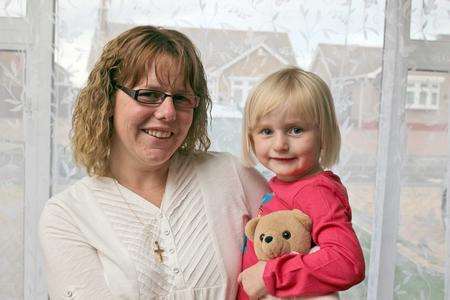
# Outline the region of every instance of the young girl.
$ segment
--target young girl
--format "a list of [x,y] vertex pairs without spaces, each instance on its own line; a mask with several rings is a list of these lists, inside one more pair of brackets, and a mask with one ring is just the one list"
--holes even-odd
[[243,128],[243,158],[249,164],[254,165],[257,160],[277,175],[268,182],[273,193],[271,199],[265,198],[260,209],[260,215],[265,215],[273,211],[299,209],[308,215],[312,221],[312,241],[321,248],[314,253],[304,254],[291,253],[265,262],[257,260],[251,240],[246,246],[243,259],[243,270],[238,279],[242,286],[237,297],[244,300],[248,296],[253,299],[269,294],[280,297],[324,295],[347,289],[363,280],[365,265],[361,248],[351,224],[351,213],[346,190],[337,176],[327,169],[338,162],[340,146],[340,135],[331,94],[325,82],[312,73],[293,67],[273,73],[256,87],[246,104]]

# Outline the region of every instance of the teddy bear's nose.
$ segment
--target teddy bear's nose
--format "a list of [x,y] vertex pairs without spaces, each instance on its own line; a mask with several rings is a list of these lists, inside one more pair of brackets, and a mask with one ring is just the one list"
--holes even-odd
[[271,236],[266,236],[264,239],[264,240],[266,243],[270,243],[273,239],[273,237]]

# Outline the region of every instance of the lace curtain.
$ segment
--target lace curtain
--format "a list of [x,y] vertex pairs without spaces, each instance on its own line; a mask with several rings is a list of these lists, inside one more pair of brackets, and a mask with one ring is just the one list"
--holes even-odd
[[[266,75],[287,65],[295,65],[318,74],[329,84],[333,94],[343,139],[340,163],[334,170],[347,186],[353,213],[353,224],[363,246],[367,265],[367,276],[364,282],[341,294],[343,299],[363,299],[367,295],[377,184],[389,184],[388,179],[376,183],[378,149],[388,140],[380,140],[380,102],[382,98],[382,64],[385,33],[386,1],[375,0],[357,1],[315,1],[271,0],[219,1],[132,1],[113,0],[81,1],[60,0],[54,2],[54,58],[52,68],[52,89],[49,98],[39,100],[49,107],[50,116],[41,120],[49,123],[49,194],[56,194],[85,174],[74,165],[69,144],[70,119],[75,98],[106,41],[132,26],[146,24],[171,27],[188,35],[199,49],[207,72],[208,82],[213,101],[212,117],[209,131],[212,138],[212,150],[227,151],[239,156],[242,110],[247,96],[253,86]],[[405,127],[401,134],[404,147],[401,174],[394,293],[395,299],[442,299],[444,295],[445,261],[445,229],[446,205],[444,191],[447,183],[448,145],[448,108],[450,81],[448,71],[409,66],[405,95]],[[27,230],[25,223],[25,184],[33,175],[26,175],[27,147],[35,147],[37,142],[26,137],[27,109],[35,109],[26,105],[31,94],[26,74],[39,71],[30,68],[26,43],[9,43],[7,34],[0,41],[0,238],[0,266],[3,271],[0,281],[0,299],[19,299],[24,297],[24,262],[30,254],[23,246]],[[425,1],[414,1],[406,11],[411,14],[410,39],[421,41],[434,41],[445,48],[439,62],[449,71],[450,24],[450,3],[446,1]],[[0,33],[21,18],[31,27],[30,15],[37,12],[28,8],[26,1],[4,1],[0,2]],[[257,167],[267,177],[271,176],[270,171]],[[405,55],[416,51],[411,46]]]

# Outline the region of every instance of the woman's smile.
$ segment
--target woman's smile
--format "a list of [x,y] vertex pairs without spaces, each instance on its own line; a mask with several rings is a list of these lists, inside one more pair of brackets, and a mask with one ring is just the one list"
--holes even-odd
[[167,139],[171,137],[174,133],[172,131],[165,129],[163,130],[159,129],[155,129],[150,128],[146,129],[142,129],[143,132],[146,133],[146,134],[159,139]]

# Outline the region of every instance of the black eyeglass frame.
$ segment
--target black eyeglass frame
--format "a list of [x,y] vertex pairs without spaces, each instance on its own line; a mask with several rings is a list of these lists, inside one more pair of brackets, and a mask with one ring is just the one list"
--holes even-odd
[[[121,85],[116,85],[116,87],[123,91],[125,93],[139,103],[150,106],[158,106],[164,102],[167,97],[171,97],[173,100],[173,96],[175,96],[178,94],[172,95],[174,94],[169,94],[159,90],[147,89],[140,89],[134,90]],[[141,101],[138,98],[141,91],[157,92],[163,94],[164,96],[163,100],[161,102],[153,103],[152,103]],[[180,107],[175,104],[178,103],[174,101],[174,105],[182,109],[194,109],[198,107],[199,103],[198,97],[194,94],[193,96],[195,100],[195,106],[192,106]],[[181,96],[183,96],[189,99],[189,98],[183,95]]]

